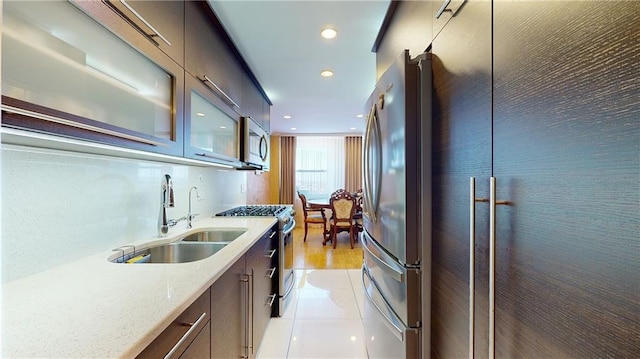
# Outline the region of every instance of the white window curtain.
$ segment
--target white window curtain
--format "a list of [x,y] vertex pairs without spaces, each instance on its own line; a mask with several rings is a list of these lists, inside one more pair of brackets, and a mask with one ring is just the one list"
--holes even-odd
[[326,201],[335,190],[345,188],[345,137],[314,136],[298,136],[296,143],[296,186],[297,190],[306,195],[307,199],[312,200],[318,199]]

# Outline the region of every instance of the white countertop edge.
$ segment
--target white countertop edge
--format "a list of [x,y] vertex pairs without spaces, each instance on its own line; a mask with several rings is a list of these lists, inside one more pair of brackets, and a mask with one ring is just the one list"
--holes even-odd
[[[144,264],[132,265],[111,263],[106,260],[114,254],[110,249],[100,253],[20,279],[2,285],[2,357],[66,357],[133,358],[143,350],[174,320],[188,307],[277,222],[275,217],[250,218],[246,217],[213,217],[194,221],[191,230],[173,228],[167,238],[157,239],[156,243],[175,241],[186,234],[209,228],[247,228],[247,232],[212,256],[196,262],[173,264]],[[131,243],[139,246],[151,240],[142,240]]]

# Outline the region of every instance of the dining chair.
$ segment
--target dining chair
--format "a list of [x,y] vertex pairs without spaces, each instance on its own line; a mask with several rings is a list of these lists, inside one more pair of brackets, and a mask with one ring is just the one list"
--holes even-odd
[[304,218],[305,230],[303,242],[306,242],[307,235],[308,231],[308,227],[309,223],[316,224],[323,224],[323,234],[327,232],[326,225],[327,222],[324,210],[323,208],[314,208],[309,206],[305,195],[298,191],[296,191],[302,203]]
[[363,231],[363,216],[362,212],[363,208],[362,209],[363,203],[363,191],[364,190],[360,189],[355,192],[356,205],[356,209],[353,217],[355,222],[356,232],[355,242],[358,242],[358,237],[359,233]]
[[351,248],[353,249],[356,229],[355,226],[355,222],[353,218],[356,208],[356,199],[347,191],[335,191],[330,198],[330,206],[333,213],[330,222],[331,241],[333,242],[333,247],[335,250],[337,243],[337,233],[344,231],[349,231]]

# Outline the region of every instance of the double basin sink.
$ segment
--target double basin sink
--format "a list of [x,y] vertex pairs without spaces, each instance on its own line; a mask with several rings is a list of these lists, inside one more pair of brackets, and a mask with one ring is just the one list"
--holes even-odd
[[248,230],[240,227],[231,229],[225,229],[205,230],[192,233],[173,242],[151,246],[139,249],[134,249],[126,255],[124,249],[117,249],[122,250],[121,254],[112,256],[109,260],[115,263],[182,263],[192,262],[207,258],[211,256],[239,237]]

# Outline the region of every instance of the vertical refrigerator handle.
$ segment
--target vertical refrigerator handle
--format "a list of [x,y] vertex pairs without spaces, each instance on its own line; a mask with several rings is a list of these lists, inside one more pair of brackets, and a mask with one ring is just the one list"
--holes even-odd
[[489,298],[489,359],[495,359],[495,284],[496,262],[496,205],[508,205],[512,203],[508,201],[500,201],[496,200],[496,177],[490,177],[490,222],[489,245]]
[[489,202],[489,199],[483,198],[476,198],[475,177],[470,177],[470,197],[469,240],[469,359],[473,359],[475,346],[474,344],[475,334],[475,202]]

